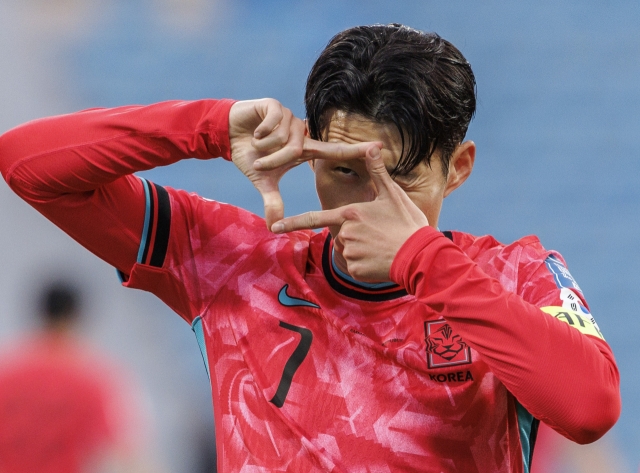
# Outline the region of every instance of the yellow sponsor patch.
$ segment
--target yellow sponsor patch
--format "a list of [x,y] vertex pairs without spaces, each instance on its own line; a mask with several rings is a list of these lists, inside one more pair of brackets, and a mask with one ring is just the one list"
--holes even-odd
[[561,307],[553,306],[541,307],[542,311],[549,314],[575,328],[584,334],[594,336],[605,340],[599,329],[597,324],[591,314],[583,314]]

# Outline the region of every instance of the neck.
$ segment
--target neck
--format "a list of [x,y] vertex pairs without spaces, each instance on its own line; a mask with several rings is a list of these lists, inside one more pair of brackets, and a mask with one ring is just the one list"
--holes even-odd
[[332,262],[335,268],[339,270],[343,273],[350,276],[351,277],[349,271],[348,273],[347,265],[346,261],[343,256],[334,249],[332,252]]

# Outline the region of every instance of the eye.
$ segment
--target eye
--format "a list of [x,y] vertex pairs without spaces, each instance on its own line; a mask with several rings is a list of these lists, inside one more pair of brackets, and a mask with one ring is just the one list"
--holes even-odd
[[341,166],[337,166],[335,169],[338,173],[351,176],[356,176],[357,178],[358,174],[356,172],[349,168]]

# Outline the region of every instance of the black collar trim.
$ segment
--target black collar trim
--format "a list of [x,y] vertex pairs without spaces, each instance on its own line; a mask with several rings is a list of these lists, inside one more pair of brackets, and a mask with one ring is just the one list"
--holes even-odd
[[346,279],[339,275],[333,268],[331,261],[331,257],[333,246],[333,242],[330,233],[324,243],[322,258],[322,266],[325,277],[331,287],[337,292],[348,297],[360,300],[375,302],[387,301],[406,296],[407,294],[406,290],[395,284],[391,286],[382,288],[371,288]]

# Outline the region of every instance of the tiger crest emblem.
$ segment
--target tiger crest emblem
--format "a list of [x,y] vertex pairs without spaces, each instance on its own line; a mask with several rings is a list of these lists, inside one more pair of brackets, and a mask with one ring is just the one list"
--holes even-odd
[[433,322],[425,322],[425,336],[427,360],[429,368],[433,368],[471,363],[471,353],[470,348],[458,334],[454,332],[450,325],[444,320]]

